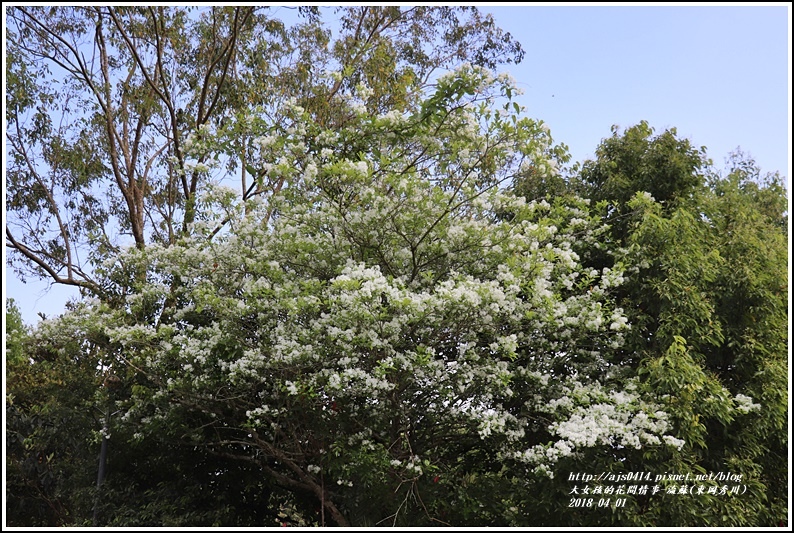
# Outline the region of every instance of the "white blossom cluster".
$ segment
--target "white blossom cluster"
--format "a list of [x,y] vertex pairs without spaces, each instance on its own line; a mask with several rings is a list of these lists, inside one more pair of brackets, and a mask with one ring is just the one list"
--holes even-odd
[[586,385],[574,380],[567,386],[569,394],[537,407],[548,413],[564,414],[563,418],[548,426],[549,432],[561,439],[549,444],[535,446],[515,454],[516,459],[533,466],[535,471],[551,476],[553,464],[562,458],[574,455],[581,449],[599,446],[635,448],[664,445],[679,449],[686,443],[682,440],[666,433],[671,427],[667,414],[657,405],[643,401],[631,385],[626,390],[606,392],[598,383]]
[[734,397],[734,401],[736,404],[736,409],[740,412],[745,414],[750,412],[754,410],[758,410],[761,408],[761,404],[754,403],[752,398],[743,394],[738,394]]

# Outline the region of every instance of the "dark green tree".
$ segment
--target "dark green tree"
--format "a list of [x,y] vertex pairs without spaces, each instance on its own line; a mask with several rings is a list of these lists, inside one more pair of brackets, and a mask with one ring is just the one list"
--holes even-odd
[[748,492],[739,497],[636,497],[625,512],[574,518],[571,523],[689,526],[744,525],[777,525],[786,515],[788,376],[787,229],[787,200],[782,178],[776,174],[762,176],[753,161],[739,153],[733,155],[724,177],[713,169],[704,148],[696,149],[670,129],[658,135],[644,122],[602,141],[595,160],[585,162],[575,189],[591,199],[611,228],[595,247],[579,250],[587,263],[599,269],[621,263],[627,270],[627,281],[615,291],[620,306],[626,311],[631,327],[625,346],[611,354],[614,362],[631,362],[644,377],[644,386],[675,414],[676,436],[688,442],[678,454],[648,451],[632,454],[617,452],[615,458],[589,457],[578,468],[599,466],[605,471],[626,472],[638,471],[700,474],[725,471],[741,475]]
[[83,344],[78,338],[68,340],[48,335],[49,329],[44,322],[29,335],[24,330],[18,313],[12,303],[7,313],[6,332],[9,348],[6,363],[6,481],[6,519],[9,526],[23,527],[67,525],[78,523],[90,512],[96,475],[98,448],[92,442],[99,414],[94,408],[94,399],[101,382],[97,375],[97,357],[83,351]]

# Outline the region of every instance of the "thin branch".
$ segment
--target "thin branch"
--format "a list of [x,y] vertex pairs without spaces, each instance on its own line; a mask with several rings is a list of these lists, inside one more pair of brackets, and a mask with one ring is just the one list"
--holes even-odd
[[16,250],[35,263],[49,274],[56,283],[74,286],[86,289],[95,294],[102,293],[101,288],[96,283],[89,280],[83,281],[75,279],[71,277],[64,278],[59,276],[57,272],[41,259],[38,255],[23,244],[18,242],[12,235],[10,230],[7,225],[6,230],[6,237],[8,241],[7,245],[11,248]]
[[[124,28],[121,22],[116,15],[113,7],[109,7],[108,12],[114,23],[131,52],[136,63],[137,63],[150,87],[154,90],[163,102],[167,103],[170,101],[167,97],[160,89],[157,83],[153,80],[140,57],[137,48],[131,40]],[[157,31],[154,36],[158,37]]]

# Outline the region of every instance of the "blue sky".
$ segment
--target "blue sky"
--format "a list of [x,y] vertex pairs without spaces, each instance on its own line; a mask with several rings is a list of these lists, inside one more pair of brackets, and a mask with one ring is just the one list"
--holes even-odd
[[[483,5],[480,9],[494,13],[495,22],[521,42],[527,54],[521,64],[505,66],[525,92],[518,100],[527,108],[528,116],[546,121],[556,141],[567,144],[575,161],[592,157],[600,140],[611,135],[610,128],[614,123],[624,129],[646,119],[658,132],[673,127],[697,146],[705,145],[717,168],[722,168],[725,156],[737,147],[753,156],[763,171],[777,171],[786,176],[791,191],[791,133],[790,8],[780,3],[763,6],[591,6]],[[37,311],[51,316],[62,311],[64,302],[78,293],[73,289],[30,280],[24,285],[6,268],[4,294],[15,299],[28,325],[38,321]]]
[[765,171],[777,170],[790,177],[790,41],[789,34],[790,12],[787,7],[698,6],[568,7],[509,6],[490,9],[497,23],[520,41],[527,52],[523,63],[507,68],[525,91],[522,102],[531,116],[545,120],[556,140],[568,145],[575,160],[591,157],[601,139],[610,135],[610,125],[631,126],[644,119],[659,132],[672,126],[698,146],[705,145],[716,166],[721,167],[727,154],[738,146],[753,156]]

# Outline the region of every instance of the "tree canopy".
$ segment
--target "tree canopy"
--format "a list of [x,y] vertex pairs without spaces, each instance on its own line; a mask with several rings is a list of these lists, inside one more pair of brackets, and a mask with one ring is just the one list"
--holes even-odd
[[[149,243],[172,244],[189,233],[196,216],[195,202],[210,182],[208,170],[222,166],[246,198],[276,193],[284,183],[263,171],[255,141],[267,130],[284,131],[290,127],[289,118],[278,113],[286,101],[293,102],[322,124],[344,124],[352,115],[350,98],[358,84],[365,84],[370,91],[356,103],[374,112],[410,110],[435,72],[467,60],[488,68],[504,61],[520,61],[524,53],[519,44],[495,26],[491,17],[469,7],[337,7],[338,28],[335,38],[316,7],[300,8],[299,20],[290,26],[271,15],[267,7],[168,8],[164,7],[11,7],[7,12],[7,143],[9,147],[6,242],[18,272],[80,287],[88,293],[102,296],[102,288],[93,277],[93,266],[131,241],[140,248]],[[209,134],[221,143],[210,152],[189,148]]]
[[[261,8],[19,7],[9,11],[7,118],[9,152],[6,242],[20,271],[80,287],[84,296],[64,313],[25,330],[11,302],[7,316],[8,525],[213,526],[744,526],[777,525],[787,514],[787,245],[787,200],[781,176],[761,174],[752,161],[737,153],[724,176],[673,129],[657,134],[646,122],[611,134],[581,168],[569,168],[565,145],[555,145],[544,122],[526,117],[512,79],[492,69],[523,54],[519,45],[474,8],[339,7],[337,36],[328,29],[318,8],[301,8],[298,23],[286,25]],[[100,442],[107,453],[107,476],[97,475]],[[57,102],[69,119],[59,123],[48,109]],[[733,474],[735,495],[715,473]],[[651,476],[627,490],[633,472]],[[66,74],[61,85],[49,83],[56,71]]]

